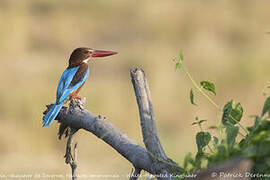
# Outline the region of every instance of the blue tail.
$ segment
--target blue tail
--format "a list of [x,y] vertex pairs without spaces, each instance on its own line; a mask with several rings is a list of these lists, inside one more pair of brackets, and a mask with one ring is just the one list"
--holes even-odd
[[53,104],[49,110],[46,114],[43,119],[43,127],[45,126],[49,126],[53,121],[56,117],[61,109],[64,103],[65,102],[58,104]]

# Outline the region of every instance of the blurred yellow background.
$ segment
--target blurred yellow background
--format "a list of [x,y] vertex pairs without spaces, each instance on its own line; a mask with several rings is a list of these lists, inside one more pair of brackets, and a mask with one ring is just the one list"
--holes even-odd
[[[169,156],[181,165],[187,152],[196,152],[195,135],[199,129],[190,125],[196,117],[209,120],[203,125],[204,130],[211,125],[217,125],[220,121],[220,115],[214,107],[196,93],[194,98],[199,107],[191,105],[189,101],[189,91],[192,85],[183,72],[175,72],[172,60],[181,50],[184,54],[184,63],[197,82],[207,80],[214,82],[216,86],[217,96],[212,98],[222,107],[227,101],[233,99],[242,103],[244,110],[243,125],[251,125],[252,119],[248,116],[260,113],[264,99],[263,90],[269,83],[270,35],[265,32],[270,31],[270,21],[269,0],[255,1],[215,1],[205,0],[195,1],[185,0],[149,1],[101,0],[60,1],[38,0],[27,1],[0,0],[0,128],[0,174],[31,174],[37,173],[54,174],[70,174],[70,167],[64,163],[65,140],[59,141],[57,137],[58,124],[54,123],[49,127],[41,128],[42,114],[46,105],[55,101],[56,88],[61,74],[67,66],[68,59],[73,49],[83,46],[98,49],[118,51],[117,55],[91,62],[90,67],[91,74],[80,94],[87,99],[86,108],[96,114],[101,114],[139,144],[143,146],[137,105],[129,75],[129,71],[132,67],[139,66],[145,70],[150,87],[158,131],[165,150]],[[82,130],[77,133],[79,166],[77,171],[81,174],[130,174],[131,164],[110,147],[91,134]]]

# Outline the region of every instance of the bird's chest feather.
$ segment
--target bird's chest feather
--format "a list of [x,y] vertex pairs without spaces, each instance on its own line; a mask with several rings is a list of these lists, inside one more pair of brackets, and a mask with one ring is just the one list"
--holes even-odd
[[75,85],[84,79],[85,74],[87,73],[88,65],[89,64],[84,63],[81,65],[80,66],[78,70],[74,76],[72,80],[70,85],[73,86]]

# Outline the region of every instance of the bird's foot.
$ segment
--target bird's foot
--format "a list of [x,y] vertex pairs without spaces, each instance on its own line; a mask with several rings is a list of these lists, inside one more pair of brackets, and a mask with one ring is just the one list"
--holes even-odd
[[86,98],[76,97],[78,98],[75,98],[71,99],[70,106],[70,107],[77,108],[77,107],[81,110],[85,109],[84,108],[84,105],[86,101]]
[[83,99],[79,96],[77,95],[73,98],[76,99],[80,100]]

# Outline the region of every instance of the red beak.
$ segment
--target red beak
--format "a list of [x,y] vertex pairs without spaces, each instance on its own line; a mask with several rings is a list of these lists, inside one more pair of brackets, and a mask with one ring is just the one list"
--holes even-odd
[[91,57],[103,57],[110,56],[116,54],[117,54],[117,52],[111,51],[96,50],[95,49],[92,53]]

